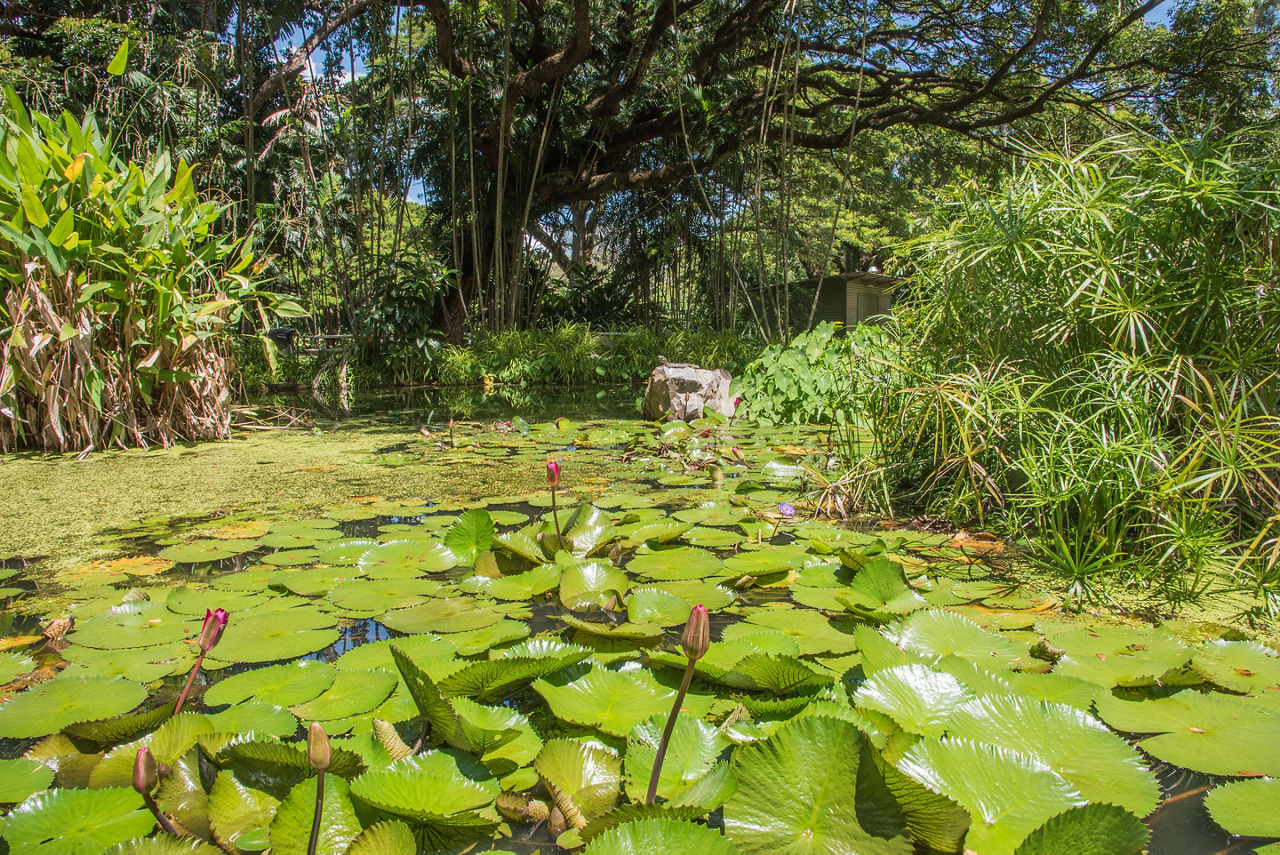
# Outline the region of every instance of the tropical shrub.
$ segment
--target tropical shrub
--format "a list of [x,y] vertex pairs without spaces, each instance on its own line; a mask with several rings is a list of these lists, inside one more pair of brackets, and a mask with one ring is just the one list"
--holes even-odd
[[221,207],[197,197],[188,165],[163,153],[140,165],[117,157],[92,114],[77,122],[68,112],[56,119],[26,109],[8,89],[0,129],[0,327],[0,450],[26,446],[59,450],[225,437],[228,430],[229,366],[217,334],[239,318],[248,299],[259,299],[281,313],[298,308],[254,287],[254,255],[249,244],[217,235]]

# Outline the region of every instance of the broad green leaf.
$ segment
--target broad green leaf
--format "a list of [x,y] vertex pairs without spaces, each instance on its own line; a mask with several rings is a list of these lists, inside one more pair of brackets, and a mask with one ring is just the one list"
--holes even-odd
[[222,679],[205,691],[204,702],[210,706],[238,703],[253,699],[260,699],[279,706],[290,707],[312,700],[331,686],[334,680],[334,666],[317,660],[302,660],[247,671]]
[[130,788],[92,789],[57,789],[31,796],[9,814],[4,825],[4,837],[14,855],[45,853],[49,855],[96,855],[113,846],[149,833],[155,825],[155,819],[144,807],[142,797]]
[[[861,764],[863,736],[852,723],[841,720],[817,716],[797,719],[782,726],[765,741],[737,748],[732,763],[738,778],[738,789],[723,807],[726,835],[745,853],[868,855],[912,852],[912,846],[902,833],[901,816],[887,791],[874,789],[863,782],[880,777],[873,766]],[[866,828],[863,819],[875,816],[875,829]]]
[[1028,835],[1051,817],[1086,802],[1078,792],[1063,778],[1038,761],[1007,749],[963,739],[926,739],[909,748],[897,765],[899,770],[935,792],[946,796],[968,811],[973,820],[964,847],[984,855],[1006,855],[1013,852]]
[[48,766],[35,760],[22,758],[0,760],[0,803],[18,803],[35,793],[42,792],[54,783],[54,770]]
[[347,855],[416,855],[418,848],[411,829],[404,822],[394,821],[382,821],[373,824],[362,831],[353,842]]
[[584,855],[652,855],[656,853],[697,853],[701,855],[740,855],[742,851],[717,831],[697,823],[667,819],[652,818],[620,824],[594,837],[584,851]]
[[129,54],[129,41],[127,38],[122,41],[107,68],[108,73],[113,76],[119,76],[123,74],[126,68]]
[[1209,792],[1205,799],[1205,806],[1213,820],[1224,829],[1234,835],[1262,837],[1280,837],[1280,778],[1262,778],[1231,782],[1216,787]]
[[498,817],[492,806],[500,787],[488,771],[466,755],[457,755],[443,751],[429,751],[394,763],[384,770],[367,772],[352,782],[350,793],[362,802],[382,812],[407,819],[424,828],[436,841],[461,841],[486,835],[497,825]]
[[952,675],[936,671],[919,664],[905,664],[878,671],[859,688],[855,696],[855,703],[859,709],[875,710],[889,716],[900,727],[907,732],[925,736],[939,736],[946,732],[949,718],[953,711],[972,697],[972,693]]
[[382,670],[363,671],[343,670],[338,671],[332,685],[320,695],[305,703],[292,708],[292,712],[305,722],[338,719],[369,712],[385,700],[395,688],[397,682],[394,674]]
[[1280,776],[1280,710],[1269,709],[1250,698],[1185,690],[1164,698],[1128,702],[1109,694],[1099,695],[1096,706],[1099,717],[1114,729],[1127,732],[1160,734],[1143,739],[1138,745],[1145,751],[1171,764],[1210,774],[1231,776],[1250,775]]
[[1230,691],[1251,694],[1268,687],[1280,686],[1280,655],[1266,646],[1253,641],[1209,641],[1196,651],[1192,660],[1192,667],[1207,680]]
[[[270,841],[272,855],[307,855],[316,802],[318,782],[317,777],[309,777],[296,784],[277,809],[270,826]],[[339,777],[326,774],[324,782],[324,796],[319,834],[315,851],[319,855],[345,855],[350,845],[360,831],[361,826],[349,797],[347,782]]]
[[898,626],[887,629],[884,634],[898,646],[908,652],[920,656],[936,659],[953,654],[969,660],[989,670],[1005,670],[1023,662],[1029,657],[1006,638],[983,629],[976,624],[952,612],[938,609],[913,612]]
[[616,754],[602,747],[592,746],[571,739],[554,739],[545,743],[534,763],[534,767],[562,813],[571,824],[588,821],[603,815],[613,809],[620,795],[622,761]]
[[1149,833],[1140,819],[1122,808],[1107,804],[1091,804],[1070,809],[1051,818],[1043,825],[1031,833],[1016,850],[1016,855],[1059,855],[1064,852],[1073,855],[1138,855],[1146,849]]
[[0,705],[0,737],[27,738],[48,735],[74,723],[109,718],[129,712],[145,700],[147,692],[144,686],[123,680],[101,677],[59,677],[34,686]]
[[233,846],[241,836],[267,829],[275,815],[279,800],[268,793],[243,784],[228,770],[218,771],[209,795],[209,823],[217,842]]
[[[668,802],[677,799],[713,769],[722,751],[731,744],[713,724],[686,716],[678,716],[660,774],[657,795]],[[659,715],[639,724],[628,736],[625,763],[627,793],[633,801],[642,802],[646,794],[658,745],[668,717]]]
[[948,734],[1013,750],[1038,760],[1060,775],[1089,801],[1118,805],[1141,818],[1157,807],[1160,795],[1154,776],[1138,752],[1086,712],[1063,705],[1042,702],[1010,695],[975,698],[954,709],[946,725]]
[[495,528],[493,520],[487,511],[476,509],[464,512],[443,537],[444,545],[457,557],[458,563],[467,566],[473,565],[478,555],[492,548],[494,540]]
[[573,562],[564,567],[560,578],[559,597],[562,605],[571,610],[580,610],[603,607],[616,600],[616,607],[621,607],[621,599],[630,587],[628,577],[622,570],[603,560]]

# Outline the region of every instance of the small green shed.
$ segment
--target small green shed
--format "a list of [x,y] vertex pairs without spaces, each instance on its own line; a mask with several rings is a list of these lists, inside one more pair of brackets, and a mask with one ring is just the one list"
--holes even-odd
[[892,306],[893,288],[902,280],[877,272],[857,271],[797,282],[795,287],[818,287],[817,306],[814,316],[814,324],[826,321],[843,323],[848,326],[869,321],[876,316],[889,314]]

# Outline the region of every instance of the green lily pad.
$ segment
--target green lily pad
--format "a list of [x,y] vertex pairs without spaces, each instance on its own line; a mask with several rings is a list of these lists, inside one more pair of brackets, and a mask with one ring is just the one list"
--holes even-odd
[[1146,849],[1149,833],[1140,819],[1122,808],[1107,804],[1090,804],[1085,806],[1073,808],[1051,818],[1027,837],[1017,849],[1015,855],[1057,855],[1070,852],[1074,855],[1138,855]]
[[913,612],[901,625],[885,631],[885,635],[902,649],[920,656],[935,659],[950,655],[957,655],[989,670],[1010,668],[1026,659],[1026,654],[1005,637],[986,631],[974,623],[952,612],[939,609]]
[[630,593],[626,600],[628,619],[633,622],[654,624],[662,626],[677,626],[686,623],[694,606],[682,598],[663,590],[655,588],[638,588]]
[[488,579],[474,578],[474,592],[463,584],[463,589],[472,592],[483,593],[498,600],[515,601],[524,601],[556,588],[561,579],[561,568],[554,564],[543,564],[525,572]]
[[[858,786],[871,770],[863,769],[865,738],[852,723],[838,719],[816,716],[796,719],[783,725],[767,740],[735,749],[732,766],[738,777],[738,788],[724,805],[724,827],[729,838],[745,853],[866,853],[872,855],[913,852],[893,799],[884,788]],[[873,818],[865,826],[863,817]]]
[[777,631],[790,637],[797,642],[801,655],[831,654],[836,655],[852,653],[857,649],[857,643],[852,635],[839,631],[819,612],[801,609],[770,609],[750,612],[745,622],[731,625],[722,634],[722,639],[728,641],[738,639],[765,629]]
[[1207,680],[1230,691],[1251,694],[1272,687],[1280,686],[1280,654],[1265,645],[1247,641],[1210,641],[1196,651],[1192,660],[1192,667]]
[[196,564],[222,561],[257,548],[260,544],[255,540],[238,539],[234,540],[200,540],[172,545],[161,550],[157,555],[164,560],[182,564]]
[[62,676],[86,676],[119,677],[136,682],[149,683],[173,674],[188,671],[195,658],[195,649],[190,645],[176,642],[171,644],[148,647],[113,650],[96,650],[92,648],[77,648],[63,652],[64,658],[68,658],[69,652],[74,658],[73,663],[61,672]]
[[613,752],[603,748],[568,739],[553,739],[544,744],[534,763],[534,768],[555,799],[562,812],[577,813],[573,820],[589,821],[610,812],[620,798],[622,760]]
[[486,651],[498,645],[527,638],[531,632],[526,622],[503,619],[494,624],[478,629],[450,634],[447,638],[448,642],[453,645],[459,656],[472,656]]
[[397,683],[395,675],[386,671],[366,671],[340,670],[336,674],[333,684],[319,696],[310,701],[292,708],[292,712],[305,722],[316,720],[321,721],[343,718],[368,712],[376,707],[390,695]]
[[371,549],[363,554],[357,564],[363,572],[372,578],[388,579],[393,578],[408,578],[446,570],[458,564],[458,558],[442,543],[435,541],[403,540],[392,540]]
[[391,610],[409,607],[420,604],[443,588],[439,582],[423,579],[375,579],[363,578],[339,581],[325,596],[338,610],[355,617],[374,617]]
[[1280,837],[1280,811],[1276,810],[1280,802],[1280,779],[1267,778],[1232,782],[1216,787],[1209,792],[1205,799],[1205,806],[1213,820],[1224,829],[1234,835],[1265,837]]
[[463,513],[444,536],[444,544],[457,558],[457,562],[466,566],[473,565],[478,554],[491,549],[494,541],[495,527],[493,519],[487,511],[474,509]]
[[367,772],[352,782],[351,793],[362,802],[382,812],[404,818],[420,826],[431,839],[430,845],[450,841],[459,842],[485,835],[498,825],[498,817],[492,806],[500,787],[488,771],[468,757],[443,751],[428,751],[394,763],[384,770]]
[[[570,681],[541,679],[531,685],[545,699],[554,714],[563,721],[596,728],[604,733],[624,738],[636,725],[654,715],[670,712],[675,693],[658,683],[647,672],[639,671],[620,672],[598,667]],[[685,707],[692,716],[701,717],[709,709],[710,698],[691,693],[686,696]]]
[[1060,775],[1088,801],[1118,805],[1140,818],[1154,810],[1159,800],[1159,790],[1154,777],[1138,752],[1086,712],[1062,705],[1035,701],[1011,695],[976,697],[952,711],[947,724],[948,735],[1001,746],[1038,760]]
[[1054,665],[1054,673],[1091,681],[1106,688],[1114,686],[1139,686],[1158,685],[1169,682],[1171,675],[1191,661],[1194,650],[1161,631],[1135,627],[1094,627],[1049,633],[1048,638],[1052,646],[1067,651]]
[[[660,775],[657,795],[669,802],[680,797],[711,771],[722,752],[732,743],[711,723],[685,716],[677,716]],[[659,742],[667,722],[665,716],[656,716],[641,723],[628,735],[625,763],[627,793],[633,801],[644,802]]]
[[17,653],[9,652],[0,652],[0,684],[8,683],[18,676],[34,669],[35,663],[31,658]]
[[289,531],[274,531],[260,538],[259,543],[264,546],[272,548],[290,550],[324,547],[330,542],[341,539],[341,534],[338,530],[309,528]]
[[379,669],[393,673],[397,669],[390,650],[392,645],[399,647],[416,663],[425,668],[454,659],[456,654],[455,648],[448,638],[430,634],[424,634],[397,638],[359,645],[340,656],[333,666],[339,670],[370,670]]
[[[218,772],[208,798],[209,822],[216,840],[232,845],[266,830],[273,819],[280,800],[262,790],[243,784],[229,771],[224,769]],[[265,849],[269,841],[263,833],[261,847],[254,847]]]
[[0,760],[0,803],[14,803],[21,802],[31,795],[48,789],[54,783],[54,770],[48,766],[35,760],[23,758]]
[[377,541],[365,538],[357,538],[327,544],[317,557],[319,561],[326,564],[341,566],[354,566],[358,564],[361,557],[371,549],[379,545]]
[[951,713],[972,697],[972,693],[955,676],[930,669],[923,665],[911,663],[876,671],[856,692],[855,701],[859,709],[873,710],[887,715],[904,731],[924,736],[940,736],[945,733]]
[[582,661],[590,654],[589,648],[548,639],[536,639],[505,649],[488,660],[471,662],[443,676],[439,681],[440,690],[447,696],[462,696],[484,700],[496,700],[514,689],[528,685],[531,681],[551,674]]
[[397,821],[382,821],[373,824],[363,830],[352,843],[347,855],[416,855],[418,849],[412,830],[405,823]]
[[699,853],[703,855],[740,855],[742,851],[717,831],[700,824],[672,819],[650,818],[620,824],[601,833],[592,839],[584,851],[584,855],[648,855],[659,852],[678,853]]
[[637,547],[647,542],[664,543],[674,540],[693,528],[692,524],[668,518],[649,520],[626,524],[616,527],[615,533],[620,539],[623,547],[629,549]]
[[846,590],[836,596],[849,610],[868,619],[880,622],[927,607],[926,601],[907,582],[899,563],[883,559],[877,559],[868,563],[858,571]]
[[116,845],[147,834],[154,828],[155,818],[144,807],[142,797],[130,788],[90,789],[57,789],[31,796],[9,814],[4,825],[4,836],[13,853],[48,853],[52,855],[96,855]]
[[142,601],[122,604],[82,622],[68,636],[68,640],[82,646],[103,649],[117,649],[152,646],[169,643],[198,635],[201,623],[171,612],[161,603]]
[[637,553],[626,565],[627,572],[660,581],[694,580],[723,575],[725,564],[711,552],[696,547],[682,546],[656,549],[643,554]]
[[235,733],[252,732],[256,734],[282,738],[294,735],[298,728],[298,720],[287,710],[280,707],[263,703],[246,703],[235,704],[225,711],[207,716],[216,731],[224,733]]
[[631,586],[625,573],[607,561],[572,561],[563,566],[559,589],[559,595],[562,605],[572,610],[579,610],[603,607],[615,598],[620,599]]
[[[315,814],[318,783],[316,778],[308,777],[295,785],[277,809],[270,825],[270,842],[272,855],[308,855],[311,829]],[[314,852],[318,855],[345,855],[361,828],[355,809],[349,798],[347,782],[340,777],[326,775],[319,834]]]
[[109,718],[129,712],[143,702],[147,695],[145,687],[125,680],[100,677],[61,677],[32,687],[0,705],[0,737],[27,738],[48,735],[74,723]]
[[266,613],[237,616],[232,615],[216,650],[216,656],[227,661],[253,663],[297,658],[324,648],[336,641],[340,634],[332,625],[337,621],[334,617],[309,608],[290,608]]
[[263,700],[279,706],[289,707],[304,703],[316,697],[330,687],[334,680],[334,665],[314,660],[303,660],[247,671],[221,680],[206,690],[203,701],[210,706],[239,703],[250,700]]
[[897,765],[898,769],[931,790],[947,797],[969,812],[973,820],[965,840],[965,848],[984,853],[1011,853],[1034,831],[1055,815],[1085,803],[1079,793],[1064,779],[1035,760],[1007,749],[969,740],[945,738],[940,740],[926,738],[909,748]]
[[1210,774],[1231,776],[1250,775],[1280,776],[1280,710],[1272,710],[1248,698],[1184,690],[1166,698],[1129,701],[1107,694],[1100,695],[1095,703],[1099,717],[1114,729],[1128,732],[1160,734],[1141,740],[1140,747],[1154,756],[1174,765]]
[[480,629],[494,625],[502,619],[492,601],[469,597],[444,597],[433,599],[413,607],[388,612],[381,620],[384,625],[397,631],[409,634],[428,633],[457,633]]
[[292,567],[315,563],[319,556],[319,550],[312,548],[303,547],[294,549],[283,550],[263,555],[261,561],[265,564],[280,567]]

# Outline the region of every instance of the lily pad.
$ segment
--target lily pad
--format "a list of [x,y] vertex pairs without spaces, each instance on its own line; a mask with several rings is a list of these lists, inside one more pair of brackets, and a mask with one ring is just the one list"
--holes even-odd
[[[711,771],[722,753],[732,743],[711,723],[685,716],[678,715],[660,774],[657,795],[668,802],[677,799]],[[628,736],[625,763],[627,793],[633,801],[644,802],[659,742],[667,721],[665,716],[657,716],[640,723]]]
[[694,580],[723,575],[725,565],[712,552],[694,547],[684,546],[658,549],[642,554],[637,554],[627,563],[626,570],[630,573],[661,581]]
[[563,606],[572,610],[579,610],[602,607],[615,599],[620,600],[630,587],[630,582],[624,572],[607,561],[572,561],[563,566],[558,595]]
[[494,609],[492,601],[471,597],[443,597],[433,599],[413,607],[388,612],[380,621],[387,627],[407,634],[428,633],[457,633],[486,628],[499,622],[502,618],[500,613]]
[[442,543],[435,541],[403,540],[392,540],[371,549],[362,555],[358,563],[359,568],[373,579],[407,578],[446,570],[458,564],[458,558]]
[[1280,837],[1280,811],[1276,810],[1280,802],[1280,778],[1267,778],[1232,782],[1213,788],[1205,798],[1205,806],[1213,820],[1231,834],[1237,835],[1263,837]]
[[[308,855],[310,835],[316,807],[317,779],[309,777],[295,785],[276,811],[270,826],[270,842],[272,855]],[[314,852],[318,855],[344,855],[362,828],[348,794],[348,783],[340,777],[326,776],[319,835]]]
[[1129,701],[1107,694],[1100,695],[1096,703],[1098,715],[1113,728],[1127,732],[1160,734],[1142,740],[1140,747],[1154,756],[1174,765],[1210,774],[1231,776],[1250,775],[1280,776],[1280,711],[1269,709],[1248,698],[1184,690],[1166,698]]
[[[846,855],[904,855],[913,851],[894,801],[885,789],[858,786],[870,771],[863,768],[865,738],[853,724],[839,719],[816,716],[790,720],[765,741],[737,748],[732,764],[738,778],[738,788],[723,806],[726,835],[745,853],[842,853]],[[872,828],[865,826],[862,817],[874,817]]]
[[31,796],[9,814],[4,825],[4,836],[13,853],[48,853],[52,855],[96,855],[111,847],[148,833],[154,828],[155,818],[144,807],[142,797],[130,788],[92,789],[57,789]]
[[247,671],[221,680],[205,691],[204,702],[210,706],[238,703],[254,699],[260,699],[284,707],[299,705],[316,697],[330,687],[334,680],[334,665],[314,660],[303,660]]
[[592,839],[584,851],[584,855],[649,855],[660,852],[671,853],[699,853],[703,855],[739,855],[744,852],[717,831],[700,824],[672,819],[650,818],[620,824],[601,833]]
[[621,759],[610,750],[569,739],[555,739],[545,743],[534,763],[534,768],[555,799],[562,812],[575,826],[580,821],[589,821],[605,814],[613,809],[619,799],[621,787]]
[[48,789],[54,783],[54,770],[48,766],[35,760],[23,758],[0,760],[0,803],[16,803],[24,800],[31,795]]
[[1073,855],[1138,855],[1146,849],[1149,836],[1147,829],[1137,817],[1120,807],[1106,804],[1091,804],[1070,809],[1051,818],[1027,837],[1017,849],[1015,855],[1058,855],[1069,852]]
[[291,736],[298,730],[298,720],[289,711],[278,706],[262,703],[238,703],[226,710],[208,717],[216,731],[224,733],[237,733],[248,732],[282,738]]
[[62,677],[31,687],[0,706],[0,737],[27,738],[48,735],[74,723],[109,718],[129,712],[143,702],[147,695],[145,687],[125,680],[100,677]]
[[312,700],[292,708],[292,712],[304,721],[337,719],[368,712],[376,707],[391,694],[397,683],[396,676],[386,671],[367,671],[339,670],[330,688]]
[[1230,691],[1251,694],[1273,687],[1280,686],[1280,654],[1265,645],[1246,641],[1210,641],[1195,652],[1191,666],[1207,680]]
[[352,782],[351,793],[362,802],[382,812],[406,819],[420,826],[431,838],[431,844],[462,841],[486,835],[497,825],[498,817],[492,806],[500,787],[485,768],[467,757],[443,751],[428,751],[394,763],[384,770],[367,772]]
[[168,546],[159,552],[159,557],[167,561],[182,564],[196,564],[222,561],[256,548],[260,545],[254,540],[237,539],[239,540],[200,540]]
[[885,635],[906,651],[934,659],[955,654],[989,670],[1010,668],[1024,660],[1027,656],[1005,637],[986,631],[974,623],[952,612],[938,609],[913,612],[900,626],[886,631]]
[[492,548],[494,540],[495,528],[494,521],[487,511],[474,509],[463,513],[444,536],[444,544],[457,558],[458,563],[467,566],[472,565],[479,554]]
[[[626,737],[636,725],[654,715],[670,711],[675,693],[655,681],[648,673],[635,671],[621,672],[598,667],[570,681],[552,681],[541,679],[533,683],[533,689],[541,695],[558,718],[571,723],[598,728],[603,733],[619,737]],[[699,718],[709,708],[710,698],[689,693],[686,697],[685,708]]]
[[334,617],[309,608],[290,608],[266,613],[231,617],[215,654],[224,660],[238,662],[267,662],[285,659],[295,659],[326,647],[336,641],[341,633],[331,628],[336,621]]
[[946,796],[969,812],[973,820],[964,847],[985,854],[1012,853],[1023,840],[1053,816],[1086,803],[1079,793],[1063,778],[1037,761],[1007,749],[968,740],[944,738],[940,740],[924,739],[908,749],[897,765],[898,769],[936,793]]

